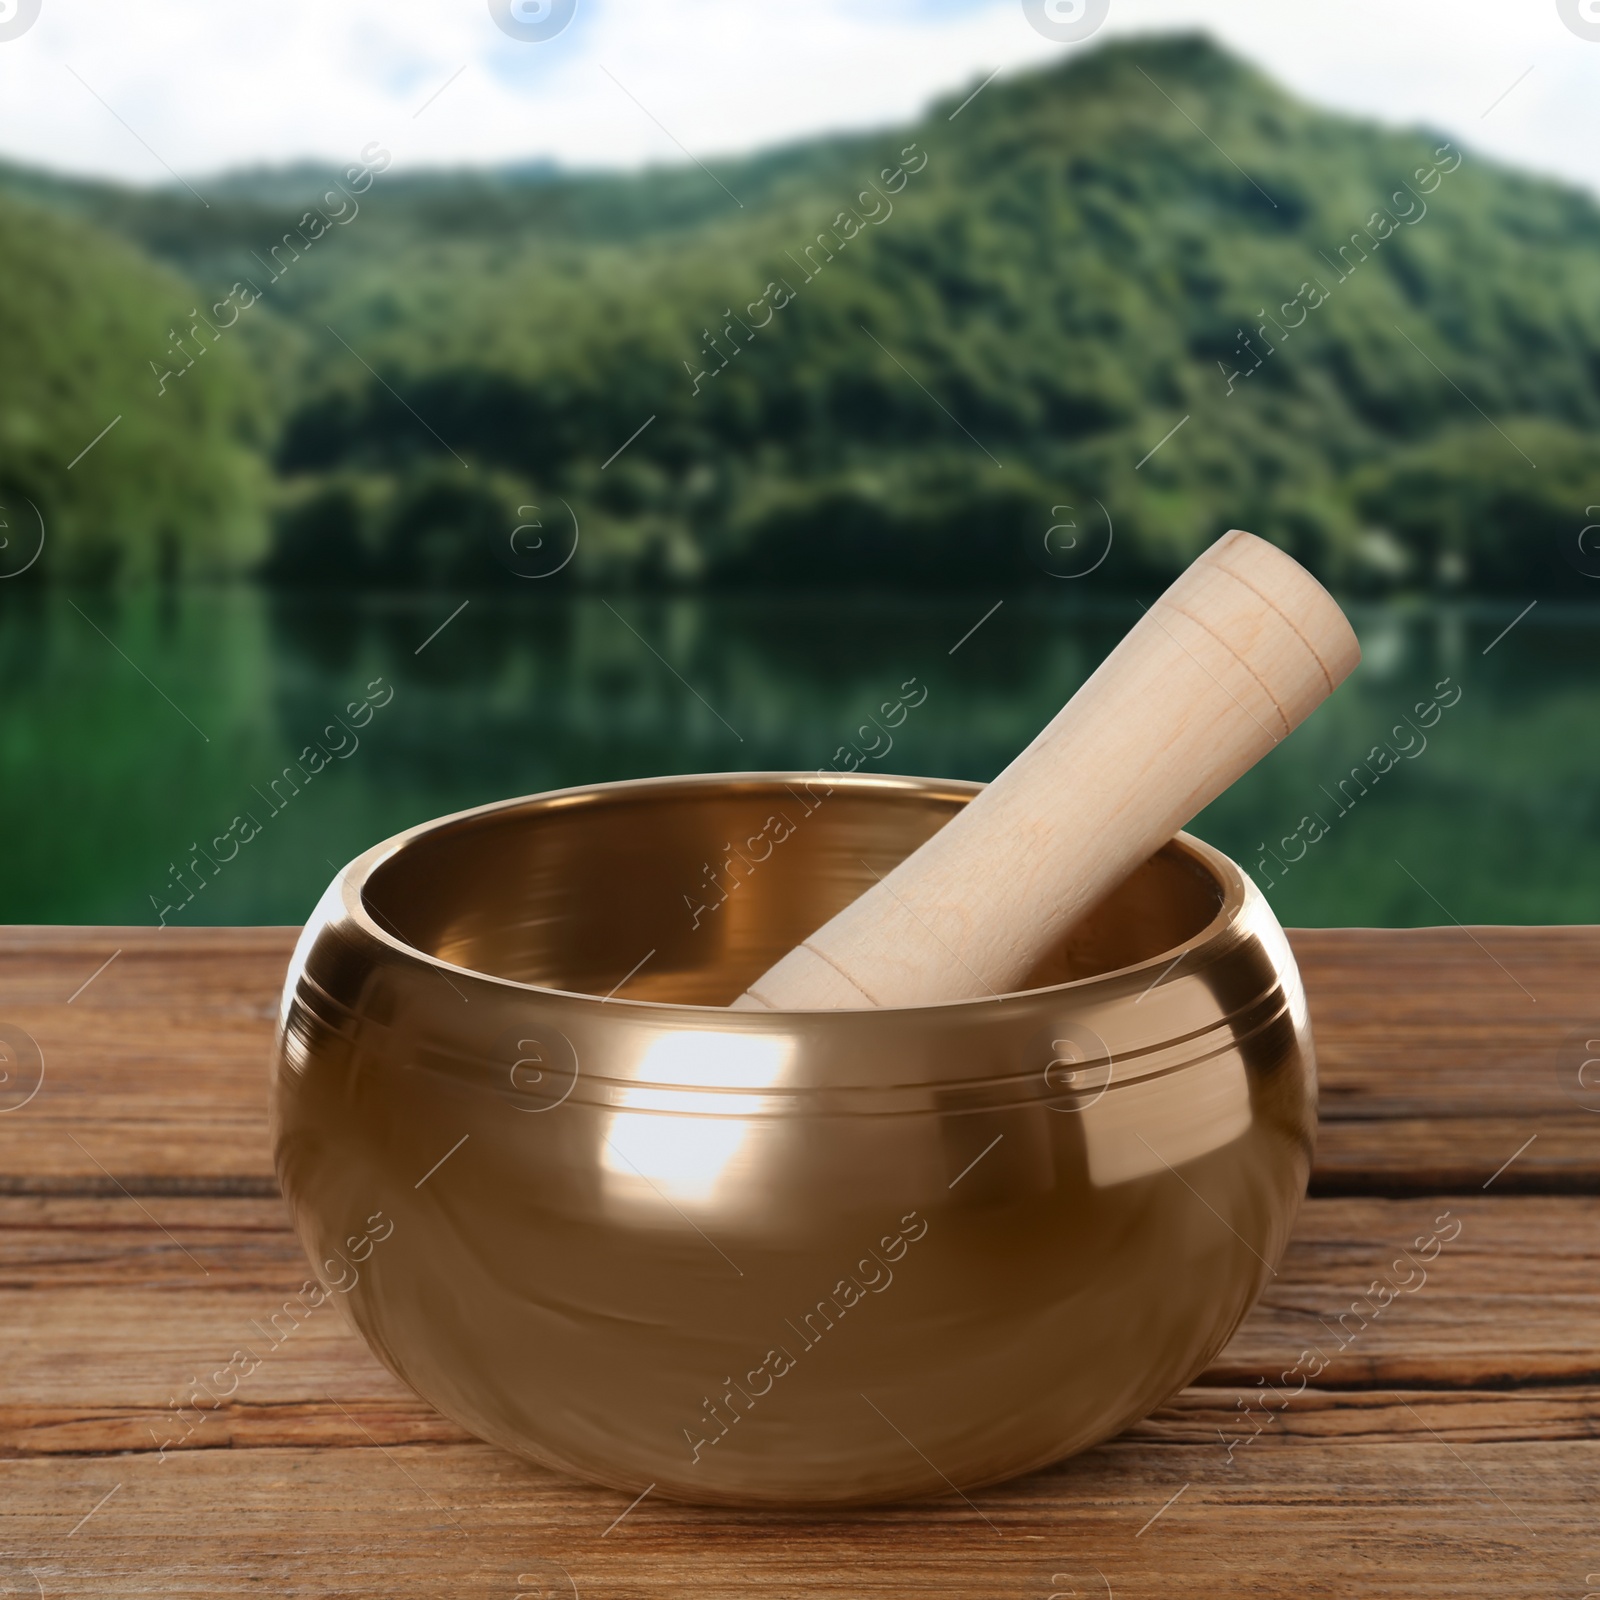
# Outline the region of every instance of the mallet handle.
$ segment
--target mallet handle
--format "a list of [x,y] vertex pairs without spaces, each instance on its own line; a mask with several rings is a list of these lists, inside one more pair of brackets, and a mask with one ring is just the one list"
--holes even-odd
[[1292,557],[1246,532],[1232,531],[1210,548],[1164,593],[1028,748],[930,840],[766,972],[735,1005],[743,1008],[820,1009],[929,1004],[1013,991],[1047,948],[1077,919],[1302,722],[1353,669],[1360,657],[1356,636],[1333,598]]

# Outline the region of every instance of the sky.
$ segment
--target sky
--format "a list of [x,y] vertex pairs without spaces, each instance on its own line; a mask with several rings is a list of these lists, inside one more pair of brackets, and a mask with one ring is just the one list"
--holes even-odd
[[[274,0],[273,5],[219,6],[212,0],[146,0],[124,7],[70,0],[0,0],[0,156],[57,170],[156,184],[180,178],[203,196],[206,177],[227,169],[308,159],[346,163],[377,139],[401,168],[551,159],[571,168],[628,167],[745,151],[832,130],[872,128],[913,119],[930,99],[1119,35],[1201,26],[1309,101],[1397,124],[1426,123],[1481,154],[1600,189],[1600,0],[804,0],[443,0]],[[1077,14],[1086,42],[1061,43]]]

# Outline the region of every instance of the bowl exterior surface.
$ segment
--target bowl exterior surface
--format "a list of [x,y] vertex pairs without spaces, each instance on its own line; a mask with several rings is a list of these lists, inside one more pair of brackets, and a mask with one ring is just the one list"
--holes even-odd
[[303,933],[286,982],[271,1096],[276,1167],[316,1279],[306,1292],[343,1303],[373,1350],[411,1388],[478,1436],[544,1464],[624,1490],[744,1506],[869,1503],[968,1489],[1044,1465],[1114,1434],[1157,1407],[1212,1360],[1250,1307],[1286,1243],[1311,1167],[1317,1082],[1304,996],[1287,942],[1261,895],[1226,857],[1180,834],[1034,974],[1043,987],[956,1005],[862,1012],[762,1013],[719,1009],[773,960],[947,820],[977,786],[932,780],[751,774],[599,786],[507,803],[420,828],[367,852],[335,878]]

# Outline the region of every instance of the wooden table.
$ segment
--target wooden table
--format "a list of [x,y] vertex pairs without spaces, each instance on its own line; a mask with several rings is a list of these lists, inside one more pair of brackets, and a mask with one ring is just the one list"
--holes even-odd
[[[0,1595],[742,1596],[1393,1595],[1579,1596],[1600,1585],[1600,1116],[1580,1102],[1576,1043],[1600,1031],[1600,928],[1297,933],[1322,1062],[1322,1132],[1312,1191],[1279,1274],[1226,1352],[1194,1386],[1129,1434],[1055,1468],[963,1500],[832,1516],[717,1513],[616,1496],[523,1465],[471,1439],[400,1388],[331,1309],[308,1320],[229,1400],[202,1412],[186,1445],[159,1454],[193,1377],[214,1372],[307,1275],[269,1169],[265,1073],[277,996],[293,935],[285,930],[0,929],[0,1023],[25,1029],[44,1049],[44,1084],[27,1104],[0,1115]],[[1315,1382],[1290,1395],[1280,1377],[1314,1343],[1330,1360]],[[1419,1283],[1398,1253],[1428,1235],[1447,1236]],[[0,1083],[0,1106],[26,1090]]]

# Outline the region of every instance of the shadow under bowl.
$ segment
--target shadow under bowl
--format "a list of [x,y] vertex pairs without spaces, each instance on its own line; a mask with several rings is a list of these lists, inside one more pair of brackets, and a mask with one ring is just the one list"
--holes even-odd
[[1107,1438],[1145,1415],[1196,1375],[1230,1338],[1284,1247],[1309,1173],[1315,1125],[1315,1066],[1302,988],[1286,939],[1262,897],[1233,861],[1184,834],[1160,850],[1047,955],[1021,992],[946,1005],[869,1011],[767,1013],[723,1010],[759,973],[939,829],[979,786],[915,778],[750,773],[608,784],[508,801],[421,826],[367,851],[334,879],[300,938],[284,991],[272,1101],[276,1168],[317,1279],[309,1296],[342,1300],[374,1352],[415,1391],[478,1436],[535,1461],[629,1492],[738,1505],[862,1504],[968,1489],[1036,1468]]

